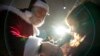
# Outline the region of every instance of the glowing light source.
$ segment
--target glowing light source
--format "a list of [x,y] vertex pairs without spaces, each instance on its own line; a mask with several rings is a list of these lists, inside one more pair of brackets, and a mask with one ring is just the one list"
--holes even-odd
[[50,16],[50,13],[47,13],[48,16]]
[[60,35],[61,36],[65,35],[66,33],[70,33],[70,29],[67,28],[63,26],[56,26],[58,27],[54,27],[56,28],[54,29],[56,34]]
[[66,9],[66,7],[63,7],[63,9]]
[[[53,39],[56,39],[53,41],[58,44],[58,45],[62,43],[65,39],[63,38],[65,37],[69,34],[71,33],[70,29],[65,26],[60,24],[60,25],[51,26],[53,27],[53,37],[54,35]],[[55,41],[56,41],[57,42],[55,42]]]

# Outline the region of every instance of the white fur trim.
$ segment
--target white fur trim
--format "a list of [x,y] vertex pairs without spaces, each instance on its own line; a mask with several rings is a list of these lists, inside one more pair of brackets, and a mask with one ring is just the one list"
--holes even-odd
[[48,13],[49,11],[49,6],[45,3],[39,0],[38,1],[37,0],[35,4],[32,5],[34,6],[38,6],[43,8],[47,10]]
[[25,13],[24,13],[18,9],[14,7],[5,5],[0,5],[0,10],[7,10],[12,12],[18,15],[19,16],[25,21],[30,24],[31,24],[30,19],[29,21],[29,16],[27,17]]
[[24,56],[38,56],[38,50],[41,44],[42,40],[41,38],[33,37],[35,36],[30,36],[25,45],[24,52]]
[[31,12],[26,10],[24,13],[27,18],[29,18],[33,15],[32,14]]

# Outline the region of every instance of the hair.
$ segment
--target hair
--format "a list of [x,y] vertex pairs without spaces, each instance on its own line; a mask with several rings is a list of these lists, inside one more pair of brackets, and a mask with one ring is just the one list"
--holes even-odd
[[[91,19],[91,15],[89,14],[88,10],[90,10],[87,5],[89,4],[87,2],[79,5],[79,6],[76,7],[76,8],[74,8],[74,10],[72,10],[69,15],[67,15],[67,18],[65,19],[66,20],[66,24],[69,26],[68,22],[67,22],[68,20],[74,20],[77,23],[77,25],[75,25],[76,29],[78,29],[76,30],[77,31],[77,33],[80,33],[80,35],[88,34],[91,33],[91,30],[93,30],[93,23]],[[91,6],[90,4],[89,6]],[[87,3],[87,4],[86,3]],[[70,22],[71,23],[71,22]],[[78,30],[78,31],[77,30]]]
[[[100,52],[95,50],[98,50],[99,47],[97,46],[100,46],[100,44],[98,44],[100,41],[99,42],[100,38],[99,39],[100,35],[99,36],[100,29],[99,25],[100,19],[99,21],[100,17],[99,15],[100,15],[99,11],[100,13],[100,7],[90,2],[85,2],[87,3],[84,3],[80,5],[72,11],[70,15],[69,14],[67,18],[66,19],[66,20],[69,19],[73,19],[79,21],[81,21],[77,24],[83,23],[82,20],[87,18],[87,21],[83,21],[87,23],[88,24],[83,26],[85,27],[81,26],[80,26],[78,30],[81,29],[79,30],[83,30],[86,34],[86,38],[85,39],[76,50],[74,49],[73,48],[74,51],[72,52],[76,52],[72,54],[75,56],[77,55],[82,56],[84,54],[86,55],[84,56],[88,56],[86,54],[95,56],[95,55],[100,54],[98,53]],[[90,19],[94,20],[92,21],[94,22],[90,22],[91,20]],[[85,18],[81,17],[82,16],[86,17]],[[97,41],[94,41],[94,37],[95,39]],[[84,13],[87,13],[85,16]],[[69,18],[69,17],[73,17],[74,18]],[[96,51],[95,53],[95,54],[93,52]],[[80,15],[81,13],[81,16],[78,16]],[[92,25],[96,24],[95,25],[95,26]],[[91,48],[91,52],[90,50]],[[92,42],[93,41],[95,42]],[[95,45],[92,45],[93,44]]]

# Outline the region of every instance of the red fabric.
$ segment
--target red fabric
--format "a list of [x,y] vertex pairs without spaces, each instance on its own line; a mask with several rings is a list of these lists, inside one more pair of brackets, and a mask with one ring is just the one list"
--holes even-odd
[[6,25],[7,29],[6,27],[7,31],[7,36],[8,44],[11,50],[12,55],[15,56],[23,56],[24,46],[26,42],[26,41],[30,35],[33,35],[33,26],[30,24],[29,24],[23,20],[20,16],[16,15],[15,13],[9,12],[8,15],[7,20],[6,18],[7,22],[6,20]]
[[33,35],[33,28],[31,24],[29,24],[22,19],[22,18],[17,15],[13,14],[11,19],[10,17],[8,21],[8,22],[11,34],[17,37],[22,37],[26,38],[31,35]]
[[[34,27],[30,24],[29,24],[22,19],[21,17],[14,13],[10,11],[8,13],[8,10],[3,10],[1,11],[0,12],[0,45],[1,43],[0,48],[0,56],[9,56],[8,52],[9,53],[10,52],[12,55],[13,56],[23,56],[24,46],[28,38],[26,37],[30,37],[29,36],[34,34],[33,31],[34,33],[33,28]],[[7,51],[9,50],[9,52]]]

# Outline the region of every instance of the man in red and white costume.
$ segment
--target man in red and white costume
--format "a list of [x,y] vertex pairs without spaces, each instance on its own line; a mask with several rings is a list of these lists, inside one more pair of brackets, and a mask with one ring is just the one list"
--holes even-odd
[[[49,9],[48,4],[47,6],[46,1],[42,0],[32,0],[30,4],[29,8],[27,8],[27,10],[22,11],[18,9],[17,8],[10,5],[6,5],[4,4],[0,5],[0,20],[1,18],[0,25],[0,39],[1,47],[2,49],[0,51],[0,55],[8,56],[6,55],[10,54],[8,55],[19,56],[27,56],[27,52],[29,52],[29,49],[27,48],[34,46],[33,50],[30,51],[31,54],[29,56],[35,55],[34,52],[36,48],[34,48],[38,46],[39,45],[35,45],[39,42],[42,42],[39,40],[41,40],[40,38],[36,38],[37,33],[38,35],[38,31],[37,27],[40,27],[43,23],[45,19],[46,14],[48,13]],[[28,41],[32,38],[34,40],[30,41]],[[31,41],[32,43],[33,41],[33,46],[32,45],[32,44]],[[29,44],[27,43],[31,43],[31,44]],[[26,46],[28,45],[30,46]],[[32,52],[34,53],[31,53]]]

